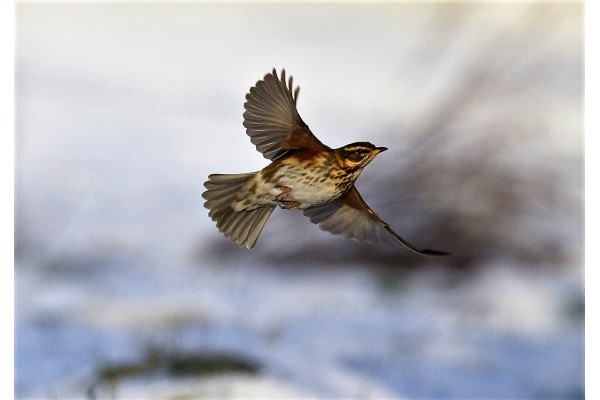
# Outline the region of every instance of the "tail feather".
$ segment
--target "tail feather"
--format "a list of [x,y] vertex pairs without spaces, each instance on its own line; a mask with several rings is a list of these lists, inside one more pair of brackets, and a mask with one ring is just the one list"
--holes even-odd
[[209,215],[217,224],[218,229],[227,237],[239,245],[244,245],[249,249],[253,248],[260,234],[275,206],[269,205],[252,210],[238,212],[232,209],[231,205],[240,189],[243,184],[256,173],[246,173],[242,174],[213,174],[209,175],[209,179],[204,185],[207,190],[203,194],[203,198],[207,200],[203,205],[210,210]]

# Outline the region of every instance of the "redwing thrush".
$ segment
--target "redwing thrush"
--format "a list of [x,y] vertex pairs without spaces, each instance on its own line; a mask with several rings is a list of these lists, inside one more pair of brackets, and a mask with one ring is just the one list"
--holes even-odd
[[385,151],[386,147],[377,147],[367,142],[356,142],[333,150],[319,141],[300,117],[296,108],[299,86],[292,93],[293,77],[287,84],[283,69],[280,80],[275,69],[252,87],[246,96],[244,124],[253,144],[271,163],[260,171],[240,174],[210,174],[204,185],[208,190],[203,193],[210,216],[220,231],[237,244],[253,248],[265,224],[276,206],[286,209],[299,209],[323,230],[357,240],[393,244],[402,243],[416,252],[426,255],[448,255],[449,253],[427,249],[419,249],[395,233],[364,201],[355,187],[354,183],[366,165],[370,163],[378,153]]

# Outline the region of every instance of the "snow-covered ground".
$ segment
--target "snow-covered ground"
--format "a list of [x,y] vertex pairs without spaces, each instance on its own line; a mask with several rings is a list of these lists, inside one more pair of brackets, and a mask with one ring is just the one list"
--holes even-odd
[[[95,273],[79,279],[57,278],[19,268],[17,275],[18,302],[17,335],[17,394],[67,397],[84,393],[96,383],[98,371],[106,364],[122,364],[142,359],[147,346],[161,346],[171,349],[234,353],[255,361],[262,367],[259,376],[233,380],[230,397],[253,396],[259,388],[271,396],[367,397],[538,398],[577,398],[583,395],[583,337],[580,276],[530,271],[499,265],[491,271],[454,284],[447,271],[433,270],[409,278],[388,274],[384,278],[356,266],[326,270],[313,269],[310,273],[278,272],[253,265],[226,265],[173,271],[131,270],[131,266],[115,267],[109,280]],[[214,385],[213,380],[177,381],[160,377],[148,380],[125,379],[118,392],[127,397],[147,397],[162,387],[163,393],[200,393]]]
[[[581,209],[582,95],[582,6],[575,4],[302,4],[280,3],[249,4],[21,3],[17,5],[16,138],[15,392],[18,398],[64,398],[111,395],[122,398],[177,397],[578,398],[584,397],[584,327],[582,247]],[[401,165],[398,154],[412,154],[407,144],[419,143],[409,132],[428,132],[424,125],[452,104],[458,108],[446,128],[458,133],[447,142],[449,158],[460,153],[460,144],[479,137],[492,144],[500,132],[515,140],[497,151],[506,164],[521,170],[549,166],[562,179],[550,184],[543,177],[532,190],[561,187],[542,209],[523,207],[522,231],[511,231],[516,225],[497,225],[498,242],[512,235],[524,247],[498,245],[466,270],[429,260],[410,270],[379,246],[364,246],[325,234],[300,216],[276,212],[253,253],[236,247],[220,236],[202,205],[202,184],[208,173],[254,171],[266,164],[248,140],[241,125],[245,91],[273,67],[285,67],[301,87],[299,113],[323,141],[334,147],[362,139],[391,148],[359,180],[383,182],[394,174],[387,165]],[[150,347],[179,352],[233,355],[259,365],[259,373],[176,377],[154,371],[121,378],[116,384],[100,380],[102,368],[142,363]],[[495,238],[485,214],[495,211],[468,203],[473,189],[465,185],[460,191],[438,190],[441,207],[462,207],[486,238]],[[377,192],[365,184],[365,196],[391,212],[396,200],[377,200]],[[367,249],[356,260],[339,253]],[[530,253],[535,262],[526,257],[528,245],[544,244]],[[540,255],[558,249],[557,256],[540,261]]]

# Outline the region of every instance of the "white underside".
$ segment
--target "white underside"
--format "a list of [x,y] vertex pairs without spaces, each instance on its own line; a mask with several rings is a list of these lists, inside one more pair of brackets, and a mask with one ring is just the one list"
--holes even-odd
[[[323,203],[339,196],[341,192],[327,181],[321,182],[309,182],[300,175],[296,173],[297,170],[283,166],[278,172],[274,183],[265,181],[262,177],[262,171],[257,174],[248,185],[249,188],[255,181],[256,183],[254,194],[248,193],[244,193],[245,197],[253,204],[278,205],[282,202],[297,202],[301,204],[296,208],[304,209],[308,207]],[[284,199],[276,200],[282,193],[284,187],[288,187],[292,190]]]

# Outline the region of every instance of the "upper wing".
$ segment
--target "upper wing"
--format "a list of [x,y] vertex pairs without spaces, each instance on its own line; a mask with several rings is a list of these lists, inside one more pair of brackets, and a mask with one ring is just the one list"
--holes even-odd
[[262,153],[265,158],[273,160],[283,155],[289,150],[307,148],[317,150],[328,150],[329,148],[322,143],[315,137],[299,115],[296,108],[296,103],[299,87],[295,90],[293,96],[291,91],[294,78],[289,77],[289,81],[286,85],[285,70],[282,70],[280,81],[274,68],[272,73],[268,74],[252,88],[246,96],[244,123],[247,133],[251,138],[252,143],[256,145],[257,150]]
[[392,230],[364,201],[354,186],[348,192],[338,199],[325,204],[304,209],[304,215],[310,218],[311,222],[318,224],[321,229],[361,241],[366,241],[374,243],[383,242],[387,244],[394,245],[400,242],[416,252],[424,255],[439,256],[451,254],[450,253],[428,249],[420,249],[408,242]]

